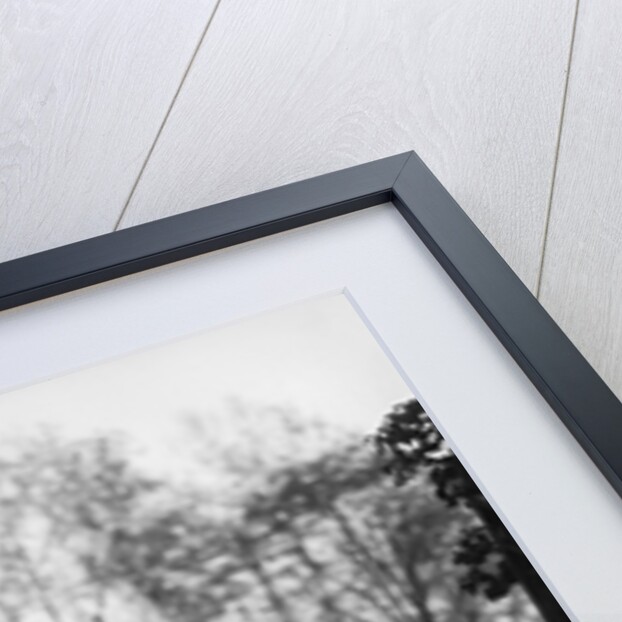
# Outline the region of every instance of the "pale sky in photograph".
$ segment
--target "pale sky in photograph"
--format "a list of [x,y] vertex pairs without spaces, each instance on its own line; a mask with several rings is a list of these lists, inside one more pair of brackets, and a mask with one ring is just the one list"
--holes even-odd
[[[223,448],[240,446],[240,437],[267,454],[280,451],[278,434],[274,434],[274,408],[290,413],[290,419],[303,425],[312,421],[338,434],[352,432],[362,437],[373,429],[393,404],[411,396],[408,389],[344,294],[334,294],[292,305],[185,338],[0,395],[0,438],[9,440],[19,436],[29,436],[42,427],[62,437],[77,438],[112,432],[130,439],[138,460],[149,468],[169,474],[186,472],[192,455],[200,444]],[[304,447],[304,432],[298,452],[314,452],[313,447]]]

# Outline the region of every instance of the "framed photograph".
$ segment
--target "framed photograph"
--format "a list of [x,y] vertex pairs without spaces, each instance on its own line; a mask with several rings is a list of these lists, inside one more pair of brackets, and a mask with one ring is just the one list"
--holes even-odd
[[610,622],[622,619],[619,579],[622,542],[622,405],[419,158],[410,152],[0,264],[0,622],[161,621],[450,621],[572,620]]

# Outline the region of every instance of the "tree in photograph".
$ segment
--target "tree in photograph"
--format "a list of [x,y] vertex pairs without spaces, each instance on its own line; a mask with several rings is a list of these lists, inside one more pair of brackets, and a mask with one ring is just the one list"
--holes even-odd
[[[423,481],[413,481],[398,490],[384,479],[375,460],[361,444],[353,444],[309,462],[289,467],[272,474],[271,484],[263,494],[255,494],[246,507],[246,520],[264,525],[264,534],[278,534],[281,540],[288,538],[293,557],[285,576],[291,578],[293,571],[306,565],[306,575],[301,584],[307,596],[314,590],[316,604],[323,598],[324,606],[317,620],[329,619],[326,612],[333,613],[336,620],[371,620],[441,622],[448,621],[461,622],[494,620],[507,613],[509,619],[531,620],[528,603],[522,594],[510,594],[500,603],[492,605],[461,590],[457,582],[452,552],[461,529],[475,524],[472,515],[460,507],[448,508],[435,497],[434,490]],[[287,593],[287,602],[305,602],[292,584],[292,592]],[[273,574],[273,585],[285,591],[281,575]],[[270,539],[264,535],[262,547],[268,551]]]
[[463,527],[454,555],[454,561],[466,569],[461,579],[461,586],[470,593],[481,593],[493,601],[508,595],[516,584],[520,584],[526,591],[547,622],[567,622],[568,618],[457,458],[449,449],[446,443],[417,400],[413,399],[397,406],[387,415],[372,439],[382,460],[385,472],[391,475],[399,487],[414,479],[425,477],[433,484],[437,496],[450,508],[462,507],[479,519],[479,524]]
[[[194,424],[189,430],[198,443],[188,446],[193,465],[186,478],[162,476],[158,481],[143,475],[119,438],[101,437],[72,442],[46,437],[5,447],[0,462],[0,622],[205,622],[376,622],[483,622],[540,620],[517,582],[518,574],[475,497],[477,490],[464,477],[433,427],[412,403],[384,422],[374,439],[376,453],[363,438],[303,418],[285,409],[240,414],[239,439],[214,434]],[[396,487],[382,467],[402,485]],[[491,552],[498,555],[491,567]]]
[[130,598],[118,581],[110,561],[110,548],[117,532],[139,521],[138,510],[144,498],[155,490],[156,484],[134,474],[116,444],[106,437],[71,443],[63,443],[49,436],[39,438],[5,447],[0,462],[0,578],[0,620],[8,622],[28,622],[32,620],[47,620],[51,622],[105,622],[110,609],[121,604],[127,608]]
[[[234,472],[250,479],[249,486],[230,491],[230,513],[218,519],[214,496],[198,489],[177,495],[175,504],[153,516],[140,530],[118,534],[110,553],[116,576],[122,577],[166,619],[193,622],[205,620],[288,622],[369,622],[380,620],[391,622],[494,622],[504,615],[506,620],[536,620],[523,593],[516,590],[493,604],[480,595],[471,595],[459,586],[452,554],[463,530],[478,525],[472,512],[458,505],[450,508],[436,496],[435,489],[425,478],[412,477],[403,487],[395,487],[382,473],[376,457],[362,439],[355,442],[335,444],[329,451],[306,451],[316,456],[301,460],[296,449],[288,461],[268,457],[263,444],[252,442],[243,451],[217,456],[218,448],[209,444],[210,461],[232,459]],[[271,433],[279,436],[270,440],[285,450],[326,438],[321,431],[284,423],[278,431],[273,419]]]

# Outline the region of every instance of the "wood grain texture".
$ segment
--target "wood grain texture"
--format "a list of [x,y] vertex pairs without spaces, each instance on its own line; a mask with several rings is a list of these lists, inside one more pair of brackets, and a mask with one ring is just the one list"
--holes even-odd
[[617,395],[622,398],[622,126],[619,119],[622,106],[622,48],[619,43],[622,30],[622,4],[613,0],[580,3],[554,194],[542,276],[541,301]]
[[277,1],[223,0],[121,223],[124,227],[414,148],[530,287],[536,284],[575,3],[568,0],[548,2],[413,0]]
[[0,3],[0,261],[112,230],[120,214],[214,7],[214,0],[187,0],[180,4],[161,0],[130,0],[123,2],[94,0],[62,1],[6,0]]

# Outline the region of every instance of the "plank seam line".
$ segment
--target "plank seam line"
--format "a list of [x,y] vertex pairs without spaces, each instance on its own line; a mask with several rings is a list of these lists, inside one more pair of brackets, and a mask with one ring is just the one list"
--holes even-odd
[[560,115],[557,134],[553,166],[542,237],[540,259],[535,290],[535,298],[540,299],[543,276],[551,216],[552,206],[557,178],[557,174],[563,129],[567,104],[570,74],[575,42],[580,0],[576,0],[568,57],[565,81],[564,85]]
[[114,225],[113,232],[118,230],[125,215],[139,183],[154,151],[158,141],[174,107],[183,86],[187,78],[195,60],[222,0],[217,0],[213,10],[207,21],[196,46],[184,71],[182,77],[157,131],[154,139],[148,151],[144,161],[134,182],[124,205]]

